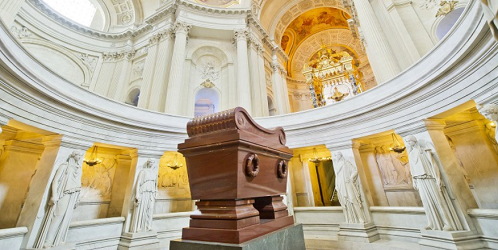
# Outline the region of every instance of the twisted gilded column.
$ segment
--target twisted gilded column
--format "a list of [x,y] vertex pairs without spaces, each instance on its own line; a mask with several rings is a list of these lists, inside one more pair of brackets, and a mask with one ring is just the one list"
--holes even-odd
[[244,29],[245,30],[238,30],[234,31],[234,33],[237,49],[237,88],[238,106],[245,108],[252,115],[251,98],[251,90],[249,80],[249,73],[248,56],[247,41],[248,31]]
[[179,104],[183,101],[180,98],[183,74],[183,68],[185,56],[188,34],[192,26],[186,23],[180,22],[176,22],[173,29],[175,36],[171,65],[170,72],[167,89],[165,109],[165,112],[171,114],[181,114],[184,105]]
[[390,79],[400,72],[399,66],[388,43],[387,39],[383,31],[379,22],[376,17],[373,9],[368,0],[353,0],[361,27],[362,32],[365,39],[366,45],[365,45],[369,61],[377,81],[380,84]]

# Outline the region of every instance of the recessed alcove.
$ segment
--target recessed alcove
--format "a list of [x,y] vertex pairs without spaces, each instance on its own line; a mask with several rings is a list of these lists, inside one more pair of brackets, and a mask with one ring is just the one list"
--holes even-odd
[[84,155],[84,162],[82,168],[82,177],[81,181],[82,185],[78,205],[74,212],[73,221],[82,221],[103,218],[117,217],[122,216],[122,211],[125,200],[126,190],[132,169],[136,163],[136,149],[99,143],[95,143]]
[[193,210],[193,202],[191,199],[186,162],[181,153],[166,151],[159,161],[158,182],[158,193],[155,205],[155,213],[161,214],[179,212],[187,212]]

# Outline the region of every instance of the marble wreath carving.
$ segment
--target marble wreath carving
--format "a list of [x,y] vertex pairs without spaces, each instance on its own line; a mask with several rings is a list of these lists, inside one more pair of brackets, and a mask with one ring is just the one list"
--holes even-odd
[[51,185],[51,191],[49,203],[49,207],[46,213],[42,226],[41,232],[35,244],[35,248],[47,248],[61,245],[65,241],[72,217],[73,211],[76,207],[78,202],[81,189],[81,182],[82,170],[81,161],[82,153],[78,151],[73,151],[66,161],[59,166]]
[[459,219],[440,174],[440,166],[435,154],[434,150],[427,146],[421,145],[413,135],[406,138],[409,148],[409,158],[413,182],[413,187],[419,192],[427,218],[428,224],[424,229],[431,230],[442,230],[446,231],[463,230],[463,227]]
[[137,179],[134,197],[134,208],[131,222],[130,231],[132,233],[152,231],[152,218],[154,209],[154,205],[157,194],[157,174],[154,170],[154,165],[155,161],[152,159],[148,159],[144,164],[143,168],[140,172]]
[[334,164],[334,168],[336,179],[335,187],[337,191],[339,201],[343,209],[347,223],[366,223],[366,217],[363,210],[360,188],[358,180],[358,173],[356,167],[352,163],[345,159],[341,152],[337,152],[333,154]]

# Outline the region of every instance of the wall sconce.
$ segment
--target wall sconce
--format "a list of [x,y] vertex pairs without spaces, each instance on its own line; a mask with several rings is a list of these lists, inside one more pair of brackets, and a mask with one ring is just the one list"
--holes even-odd
[[101,163],[102,161],[101,159],[97,158],[98,152],[97,154],[98,148],[98,146],[94,146],[92,150],[92,152],[90,156],[92,158],[88,159],[84,159],[83,163],[84,162],[89,166],[94,166]]
[[168,167],[174,170],[178,170],[176,169],[183,167],[183,164],[178,164],[177,161],[177,156],[179,155],[175,154],[175,157],[174,164],[168,163],[167,166]]
[[406,148],[407,147],[401,146],[401,145],[398,140],[394,133],[392,133],[393,144],[392,144],[393,146],[388,149],[397,153],[402,153]]

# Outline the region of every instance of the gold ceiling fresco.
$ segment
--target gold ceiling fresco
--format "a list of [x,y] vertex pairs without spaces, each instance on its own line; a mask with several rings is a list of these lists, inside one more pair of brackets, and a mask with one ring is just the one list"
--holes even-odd
[[227,7],[234,4],[238,4],[240,2],[237,0],[194,0],[199,3],[208,5],[212,6],[221,7]]
[[347,19],[351,17],[346,13],[338,9],[328,7],[324,7],[311,10],[304,13],[292,21],[284,33],[288,33],[290,32],[294,34],[294,41],[290,42],[290,37],[284,34],[281,40],[281,45],[284,50],[290,52],[290,48],[286,47],[291,43],[296,47],[304,40],[308,37],[318,32],[328,29],[348,29]]

